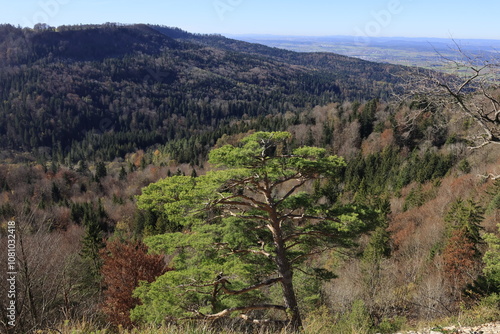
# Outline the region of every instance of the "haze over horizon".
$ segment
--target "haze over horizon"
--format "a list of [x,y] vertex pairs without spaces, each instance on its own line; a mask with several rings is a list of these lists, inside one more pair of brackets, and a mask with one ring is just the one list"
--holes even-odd
[[378,37],[410,37],[472,39],[500,39],[500,22],[496,17],[500,9],[500,3],[482,0],[472,3],[468,2],[419,0],[362,0],[347,2],[342,1],[315,0],[306,2],[297,0],[267,2],[263,0],[195,0],[185,1],[163,0],[144,0],[140,2],[129,0],[25,0],[21,2],[5,2],[0,13],[0,22],[27,27],[31,27],[38,23],[45,23],[51,26],[79,24],[99,24],[108,22],[157,24],[180,28],[195,33],[248,34],[290,35],[299,36],[354,36],[363,38]]

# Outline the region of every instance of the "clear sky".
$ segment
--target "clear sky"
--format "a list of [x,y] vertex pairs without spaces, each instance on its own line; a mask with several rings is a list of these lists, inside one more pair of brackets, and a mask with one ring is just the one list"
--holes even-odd
[[462,39],[469,38],[500,39],[500,0],[478,0],[474,1],[454,0],[282,0],[0,0],[0,23],[9,23],[14,25],[29,26],[42,22],[55,26],[66,24],[118,22],[123,23],[149,23],[177,27],[194,33],[249,34],[301,35],[308,36],[343,35],[369,37],[434,37]]

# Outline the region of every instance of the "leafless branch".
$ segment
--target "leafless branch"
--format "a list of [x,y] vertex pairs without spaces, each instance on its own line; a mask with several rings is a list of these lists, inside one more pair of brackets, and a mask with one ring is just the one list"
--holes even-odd
[[[423,97],[433,105],[438,106],[442,109],[454,105],[458,106],[457,111],[475,123],[477,127],[469,138],[471,144],[468,149],[474,150],[483,148],[491,144],[500,144],[500,96],[498,92],[498,70],[500,66],[500,61],[491,61],[487,59],[482,59],[478,56],[467,54],[456,41],[454,41],[457,58],[447,57],[436,51],[452,74],[447,74],[424,69],[414,69],[410,72],[403,89],[407,92],[399,97],[403,100],[412,100]],[[405,121],[407,129],[411,131],[416,122],[424,113],[430,111],[426,108],[418,110],[410,110]],[[489,172],[486,177],[495,179],[500,177]],[[447,123],[441,124],[444,128]]]
[[239,317],[248,322],[260,325],[266,325],[273,324],[282,325],[280,326],[286,325],[287,321],[280,320],[262,319],[254,319],[245,314],[241,314]]
[[254,310],[266,310],[275,309],[280,310],[286,312],[287,308],[283,306],[279,305],[267,304],[261,304],[257,305],[254,305],[242,307],[236,307],[224,309],[224,310],[214,314],[204,314],[195,310],[196,316],[187,319],[201,319],[214,320],[228,316],[235,312],[242,312],[242,313]]
[[481,175],[479,174],[476,176],[487,179],[492,178],[490,179],[495,180],[500,179],[500,174],[496,175],[492,173],[490,173],[486,175]]
[[407,84],[408,92],[408,96],[424,96],[438,105],[445,105],[451,102],[459,106],[461,112],[472,119],[479,125],[483,132],[484,141],[479,145],[474,146],[473,148],[483,147],[487,143],[500,143],[500,116],[498,99],[492,93],[495,84],[485,78],[490,76],[494,65],[490,63],[485,63],[478,66],[473,64],[453,62],[457,68],[466,68],[470,74],[463,76],[452,76],[427,70],[416,70],[411,73],[411,83]]

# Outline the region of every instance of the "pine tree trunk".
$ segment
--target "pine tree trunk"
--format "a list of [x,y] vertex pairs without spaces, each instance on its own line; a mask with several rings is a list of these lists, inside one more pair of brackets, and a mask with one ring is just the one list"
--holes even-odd
[[274,242],[276,249],[276,256],[275,260],[278,268],[278,273],[282,279],[281,283],[282,287],[284,302],[290,320],[289,329],[293,332],[298,332],[302,330],[302,321],[293,284],[293,271],[290,263],[287,257],[287,252],[280,220],[276,208],[271,189],[268,182],[266,182],[266,191],[265,195],[268,206],[268,211],[270,224],[268,226],[272,233]]
[[275,226],[273,233],[276,250],[276,261],[278,268],[278,272],[282,279],[281,283],[283,292],[284,303],[288,310],[290,318],[290,329],[294,332],[300,331],[302,327],[302,322],[298,305],[296,296],[293,285],[293,272],[290,264],[286,256],[286,250],[282,235],[280,226]]

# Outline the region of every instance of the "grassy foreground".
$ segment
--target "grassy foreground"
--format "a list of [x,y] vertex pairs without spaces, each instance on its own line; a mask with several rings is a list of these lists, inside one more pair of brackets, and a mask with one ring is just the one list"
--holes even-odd
[[[403,318],[387,319],[375,326],[363,304],[354,304],[350,312],[342,315],[332,315],[326,307],[320,307],[316,311],[309,313],[304,321],[304,327],[303,334],[387,334],[412,330],[418,330],[451,326],[473,326],[500,320],[500,296],[494,295],[485,299],[473,308],[463,310],[458,314],[437,320],[414,322]],[[197,322],[177,324],[179,325],[168,324],[160,327],[146,326],[129,330],[121,328],[104,328],[91,321],[66,322],[57,328],[35,331],[34,334],[167,334],[236,334],[240,333],[277,334],[292,334],[286,329],[279,330],[260,327],[252,328],[236,319],[233,326],[225,326],[230,328],[215,327],[210,323]]]

